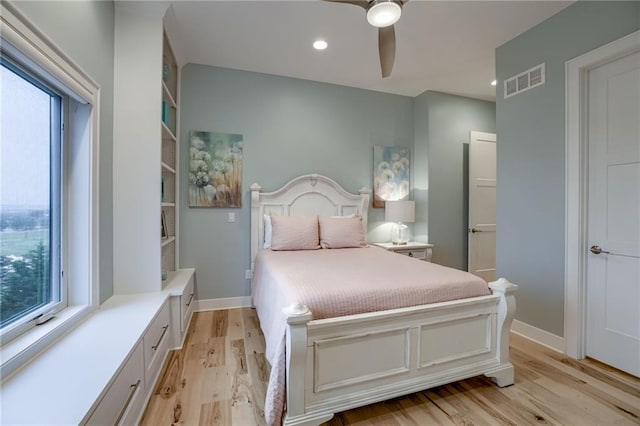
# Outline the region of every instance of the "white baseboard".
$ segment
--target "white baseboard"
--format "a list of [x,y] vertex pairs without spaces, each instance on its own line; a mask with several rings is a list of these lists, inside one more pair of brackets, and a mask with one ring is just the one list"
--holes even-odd
[[251,307],[251,296],[242,296],[240,297],[222,298],[199,300],[196,301],[195,311],[206,311],[237,308],[246,307]]
[[564,354],[565,352],[565,342],[564,338],[517,320],[513,320],[511,330],[511,332],[540,344],[551,349]]

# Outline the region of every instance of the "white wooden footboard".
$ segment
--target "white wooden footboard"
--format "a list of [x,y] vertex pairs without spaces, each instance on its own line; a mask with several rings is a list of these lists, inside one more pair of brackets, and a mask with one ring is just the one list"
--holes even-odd
[[284,310],[288,317],[287,344],[287,405],[284,425],[316,425],[328,420],[337,412],[482,374],[492,377],[499,386],[512,385],[514,378],[513,366],[509,361],[509,331],[515,311],[515,293],[517,286],[502,278],[489,284],[493,295],[399,309],[320,320],[311,320],[311,315],[306,307],[298,305]]

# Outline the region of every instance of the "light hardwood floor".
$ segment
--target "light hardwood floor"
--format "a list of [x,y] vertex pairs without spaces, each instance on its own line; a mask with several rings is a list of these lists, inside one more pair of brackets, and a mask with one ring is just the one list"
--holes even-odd
[[[511,340],[511,356],[516,372],[515,385],[500,389],[487,378],[481,376],[337,414],[326,426],[353,425],[529,425],[540,424],[585,426],[590,425],[625,425],[640,424],[640,379],[623,373],[593,360],[576,361],[513,334]],[[236,425],[243,426],[264,425],[263,410],[269,367],[264,355],[265,343],[255,311],[247,308],[195,313],[183,349],[170,354],[142,420],[142,425]]]

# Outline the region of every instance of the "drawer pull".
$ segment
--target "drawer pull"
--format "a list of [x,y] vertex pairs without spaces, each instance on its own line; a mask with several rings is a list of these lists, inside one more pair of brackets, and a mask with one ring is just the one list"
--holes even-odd
[[187,307],[190,306],[191,303],[194,296],[194,293],[192,293],[191,292],[190,297],[189,301],[186,304]]
[[163,329],[162,333],[160,336],[157,342],[152,348],[154,351],[158,348],[169,326],[170,325],[167,325],[163,327]]
[[124,405],[119,414],[114,424],[117,425],[119,424],[133,398],[134,395],[139,385],[141,380],[139,378],[138,381],[130,386],[130,392],[126,400]]

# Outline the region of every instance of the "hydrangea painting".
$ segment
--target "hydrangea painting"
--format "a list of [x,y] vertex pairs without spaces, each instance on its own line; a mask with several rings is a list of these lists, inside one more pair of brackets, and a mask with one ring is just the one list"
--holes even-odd
[[189,207],[241,207],[242,183],[242,168],[243,136],[238,134],[232,134],[198,131],[192,131],[190,139],[189,200]]
[[409,149],[404,147],[392,147],[374,146],[374,164],[373,207],[384,207],[386,200],[390,201],[408,199],[409,194],[410,172]]

